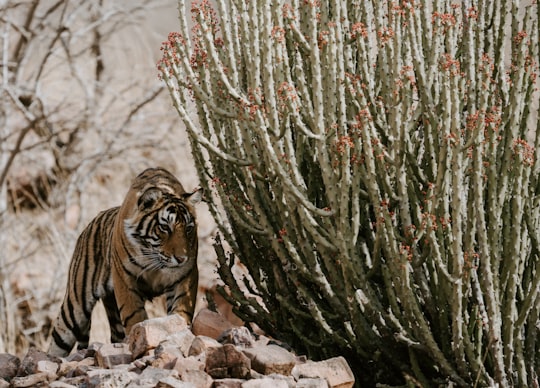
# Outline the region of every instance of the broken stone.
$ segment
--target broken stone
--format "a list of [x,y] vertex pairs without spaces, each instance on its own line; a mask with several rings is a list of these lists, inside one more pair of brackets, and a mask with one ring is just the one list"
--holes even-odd
[[179,378],[178,372],[173,370],[168,370],[151,367],[147,367],[139,376],[136,380],[129,384],[127,388],[143,387],[147,386],[153,388],[158,384],[161,379],[168,377]]
[[59,364],[56,363],[52,361],[46,360],[39,360],[36,368],[37,372],[43,372],[47,373],[51,376],[51,380],[55,380],[57,372],[59,368]]
[[37,366],[39,361],[47,360],[55,362],[59,364],[61,363],[61,359],[51,356],[44,352],[36,348],[32,347],[28,349],[27,353],[21,362],[18,372],[18,376],[26,376],[34,374],[38,372]]
[[49,388],[75,388],[79,387],[77,385],[73,385],[62,381],[54,381],[49,384]]
[[271,340],[267,337],[262,335],[258,335],[255,342],[253,345],[254,347],[259,346],[264,346],[268,345]]
[[202,370],[197,370],[191,369],[186,371],[182,373],[181,377],[183,381],[191,383],[198,388],[211,388],[213,385],[213,380],[211,376]]
[[74,377],[84,376],[91,370],[97,369],[96,367],[84,365],[77,365],[76,367],[69,371],[68,372],[66,376],[68,378],[76,378]]
[[82,360],[88,356],[86,356],[87,352],[87,349],[81,349],[69,355],[65,358],[66,361],[71,362],[77,362]]
[[198,388],[197,386],[192,384],[192,383],[182,381],[170,376],[169,376],[160,380],[156,386],[154,387],[159,388]]
[[285,375],[289,375],[295,365],[296,359],[292,353],[277,345],[267,345],[269,346],[244,349],[243,352],[251,359],[251,367],[258,372],[267,375],[274,373]]
[[251,369],[250,374],[250,378],[253,379],[261,379],[265,377],[265,375],[260,373],[253,369]]
[[123,343],[114,343],[112,344],[106,344],[100,347],[96,354],[96,360],[98,365],[102,368],[112,368],[117,365],[126,364],[130,363],[132,359],[132,355],[127,344]]
[[16,377],[11,380],[11,387],[18,388],[27,387],[31,387],[46,386],[49,381],[50,376],[45,372],[39,372],[41,373],[36,373],[25,376]]
[[235,326],[231,323],[220,314],[212,311],[208,309],[202,309],[195,317],[192,324],[192,328],[193,334],[197,336],[202,335],[210,337],[215,339],[219,338],[222,333],[227,330],[231,329]]
[[67,361],[60,364],[57,372],[58,376],[67,376],[69,377],[78,376],[87,372],[91,367],[95,366],[95,360],[92,356],[79,361]]
[[328,384],[326,380],[321,378],[302,378],[298,380],[296,384],[296,388],[328,388]]
[[206,372],[214,378],[225,378],[229,377],[236,378],[246,378],[250,376],[251,363],[248,357],[240,351],[236,349],[234,345],[226,344],[221,347],[215,348],[208,348],[206,358]]
[[261,379],[255,379],[246,381],[242,384],[242,388],[289,388],[288,383],[284,380],[271,378],[269,377],[265,377]]
[[252,347],[254,343],[254,340],[248,328],[246,327],[234,327],[221,333],[220,337],[218,338],[218,342],[225,344],[231,344],[242,347]]
[[167,339],[168,340],[163,341],[155,348],[154,353],[155,358],[151,363],[152,366],[162,368],[168,369],[172,369],[179,358],[182,359],[184,358],[184,354],[177,344]]
[[12,354],[6,353],[0,353],[0,379],[4,379],[8,381],[12,378],[16,376],[21,363],[20,359]]
[[96,369],[88,372],[87,377],[88,382],[87,385],[88,388],[115,387],[123,387],[128,385],[132,381],[138,378],[139,375],[135,373],[120,369]]
[[155,358],[150,364],[152,367],[166,369],[173,369],[175,364],[176,364],[178,357],[184,358],[183,357],[178,349],[178,354],[171,353],[167,351],[168,352],[163,352],[160,356]]
[[289,376],[273,373],[272,374],[265,376],[261,377],[264,378],[266,377],[271,378],[277,380],[282,380],[286,382],[290,388],[295,388],[296,384],[296,380],[292,376],[288,375]]
[[155,356],[145,356],[143,357],[135,360],[129,365],[131,365],[133,369],[137,369],[142,371],[145,368],[150,365],[154,366],[156,365],[152,365],[156,360]]
[[88,357],[82,360],[77,364],[80,366],[95,366],[96,364],[95,357]]
[[246,381],[242,379],[224,378],[226,379],[218,379],[214,380],[214,388],[242,388],[242,384]]
[[[74,377],[66,378],[62,378],[61,382],[66,383],[69,388],[76,387],[89,387],[88,377],[85,373],[85,375]],[[51,387],[53,383],[54,384],[58,383],[60,381],[58,381],[51,383]]]
[[355,378],[349,366],[344,358],[340,356],[326,360],[317,362],[309,361],[303,364],[296,364],[291,372],[297,381],[302,377],[309,378],[325,378],[330,388],[349,388],[354,386]]
[[85,349],[85,358],[92,357],[94,357],[99,350],[104,344],[105,343],[98,342],[94,342],[89,345],[87,349]]
[[190,356],[185,358],[178,358],[174,364],[173,369],[177,370],[182,377],[183,377],[186,372],[194,370],[199,371],[204,371],[205,367],[205,362],[202,361],[197,357]]
[[218,341],[210,337],[206,336],[196,336],[193,341],[188,352],[188,356],[195,356],[206,352],[207,348],[212,347],[219,347],[222,345]]
[[133,358],[137,358],[150,350],[155,348],[170,335],[183,330],[188,327],[184,318],[177,314],[168,315],[170,316],[149,319],[134,325],[128,338],[129,348],[133,355]]
[[183,356],[188,356],[189,351],[192,343],[195,338],[193,334],[188,328],[179,332],[171,334],[167,337],[165,341],[161,342],[155,350],[156,356],[159,356],[159,348],[161,347],[170,346],[175,347],[181,351]]

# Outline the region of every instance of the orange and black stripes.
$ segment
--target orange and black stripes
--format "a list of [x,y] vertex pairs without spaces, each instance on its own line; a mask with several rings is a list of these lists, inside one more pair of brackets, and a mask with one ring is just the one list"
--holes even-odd
[[70,265],[65,297],[53,329],[49,353],[61,356],[68,354],[77,343],[80,348],[88,344],[92,310],[99,299],[103,301],[111,329],[111,342],[121,341],[134,324],[146,318],[144,301],[166,293],[168,312],[180,314],[190,321],[193,315],[198,279],[196,260],[197,256],[197,238],[194,207],[201,199],[201,189],[187,194],[180,183],[166,169],[147,169],[135,179],[122,205],[102,212],[88,225],[78,238]]

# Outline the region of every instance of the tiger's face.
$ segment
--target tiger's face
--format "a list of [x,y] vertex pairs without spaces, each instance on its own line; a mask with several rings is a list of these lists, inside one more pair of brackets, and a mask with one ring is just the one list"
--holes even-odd
[[202,200],[202,188],[186,194],[172,183],[180,184],[176,180],[173,182],[148,182],[142,187],[137,189],[135,184],[131,187],[137,191],[130,203],[124,203],[123,207],[131,208],[131,214],[124,217],[124,233],[131,245],[137,252],[130,256],[130,261],[145,272],[170,268],[171,269],[194,264],[197,256],[197,229],[194,206]]

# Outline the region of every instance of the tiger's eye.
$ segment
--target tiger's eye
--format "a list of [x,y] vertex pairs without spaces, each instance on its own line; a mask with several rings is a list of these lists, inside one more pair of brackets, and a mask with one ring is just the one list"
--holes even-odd
[[166,225],[158,224],[158,229],[161,233],[166,234],[168,234],[170,231],[170,229],[168,225]]

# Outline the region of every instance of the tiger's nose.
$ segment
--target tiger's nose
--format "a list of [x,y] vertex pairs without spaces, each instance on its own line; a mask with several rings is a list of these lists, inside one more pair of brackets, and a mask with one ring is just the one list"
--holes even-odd
[[174,254],[171,258],[171,261],[175,264],[183,264],[186,260],[187,262],[188,257],[184,255],[178,256],[174,256]]

